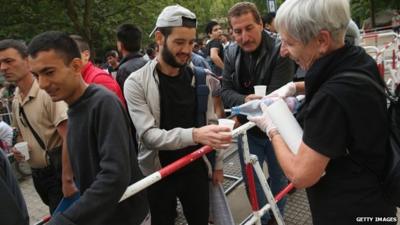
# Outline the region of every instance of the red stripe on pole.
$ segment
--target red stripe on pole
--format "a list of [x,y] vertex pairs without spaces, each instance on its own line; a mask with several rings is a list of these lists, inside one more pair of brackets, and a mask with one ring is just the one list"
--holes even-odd
[[174,162],[159,170],[159,174],[160,173],[162,178],[166,177],[183,167],[187,165],[193,161],[214,150],[209,146],[204,146],[199,149],[181,158]]
[[34,224],[35,225],[43,225],[48,222],[50,221],[51,217],[50,215],[49,215],[45,217],[40,221]]
[[252,208],[253,211],[258,211],[259,209],[259,208],[256,191],[254,176],[253,172],[253,168],[252,164],[248,163],[247,165],[246,163],[246,173],[248,181],[249,191],[250,201]]
[[275,201],[277,202],[281,200],[284,196],[294,188],[294,185],[291,183],[288,184],[288,185],[275,196]]

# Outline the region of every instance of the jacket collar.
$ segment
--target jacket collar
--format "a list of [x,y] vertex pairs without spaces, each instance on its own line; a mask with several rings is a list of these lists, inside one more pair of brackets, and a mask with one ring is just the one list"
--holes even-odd
[[144,55],[139,52],[134,52],[130,53],[123,58],[122,59],[120,62],[120,63],[118,67],[118,68],[122,66],[125,62],[129,61],[130,59],[144,57],[142,56]]
[[38,83],[36,79],[35,78],[30,89],[25,99],[21,99],[20,91],[18,87],[16,90],[16,94],[15,96],[17,97],[18,101],[22,105],[26,104],[28,101],[36,97],[37,97],[38,94],[40,89]]
[[[154,59],[149,61],[150,65],[150,70],[153,75],[154,76],[157,83],[158,83],[159,79],[158,80],[158,76],[156,68],[158,64],[159,64],[158,59],[160,56],[158,56]],[[194,65],[191,61],[187,66],[191,68],[192,70],[194,69]],[[193,83],[194,79],[192,82]]]

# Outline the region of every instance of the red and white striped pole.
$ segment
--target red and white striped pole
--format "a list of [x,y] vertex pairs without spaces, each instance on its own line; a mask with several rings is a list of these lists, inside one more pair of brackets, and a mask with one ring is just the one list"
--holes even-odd
[[178,170],[194,161],[213,150],[210,146],[204,146],[199,149],[183,157],[163,168],[158,171],[153,173],[139,181],[129,186],[125,192],[121,197],[120,202],[141,191],[162,179],[170,175]]

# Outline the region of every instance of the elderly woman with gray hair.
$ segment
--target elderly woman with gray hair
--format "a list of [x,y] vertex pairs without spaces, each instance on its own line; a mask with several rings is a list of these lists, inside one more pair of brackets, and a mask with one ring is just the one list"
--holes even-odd
[[282,39],[281,54],[290,57],[303,69],[307,71],[304,82],[288,83],[268,96],[286,97],[305,93],[305,102],[297,115],[304,132],[301,144],[296,155],[290,151],[266,111],[266,105],[262,106],[264,112],[262,116],[249,118],[265,131],[272,142],[278,160],[287,177],[297,188],[306,188],[314,225],[358,224],[365,222],[396,224],[396,208],[385,200],[380,181],[385,165],[385,148],[388,138],[389,127],[386,108],[386,99],[372,84],[359,78],[345,77],[344,74],[356,74],[369,77],[383,86],[375,61],[359,47],[345,43],[344,38],[350,19],[349,0],[287,0],[280,6],[275,19],[275,25]]

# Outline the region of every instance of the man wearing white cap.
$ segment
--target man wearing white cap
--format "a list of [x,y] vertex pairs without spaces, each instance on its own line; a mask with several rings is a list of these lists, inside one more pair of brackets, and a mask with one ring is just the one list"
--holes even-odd
[[[194,74],[194,69],[189,64],[196,33],[196,17],[194,13],[178,5],[165,7],[157,19],[156,27],[151,34],[155,33],[155,40],[159,47],[159,54],[156,59],[149,62],[143,67],[131,74],[125,83],[124,91],[130,115],[137,130],[139,146],[138,158],[140,167],[144,175],[148,175],[194,151],[202,145],[208,145],[216,149],[226,148],[226,144],[231,143],[231,136],[228,128],[207,124],[216,119],[211,94],[210,86],[208,82],[204,85],[209,92],[206,96],[207,102],[207,110],[204,114],[205,122],[200,124],[198,114],[198,95],[196,91],[198,74]],[[176,197],[180,199],[186,219],[190,225],[208,225],[209,202],[207,163],[206,156],[202,159],[197,160],[147,189],[152,217],[152,225],[174,225],[174,220],[176,216]],[[217,157],[216,168],[222,168],[222,162],[221,157]]]

